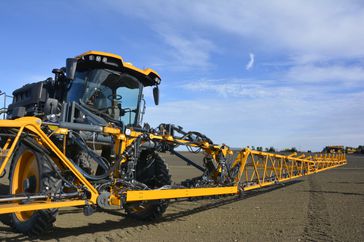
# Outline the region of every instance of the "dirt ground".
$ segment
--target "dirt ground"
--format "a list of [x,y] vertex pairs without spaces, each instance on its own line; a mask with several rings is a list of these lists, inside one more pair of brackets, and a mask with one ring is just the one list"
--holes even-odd
[[[231,197],[193,201],[184,201],[172,202],[163,218],[153,223],[141,222],[126,218],[123,211],[99,212],[87,217],[83,215],[82,210],[75,208],[61,209],[54,231],[37,240],[42,241],[170,241],[364,241],[364,156],[353,156],[348,156],[349,164],[343,167],[302,178],[286,184],[250,192],[241,198]],[[192,177],[198,174],[194,168],[176,160],[175,156],[164,155],[168,162],[174,181],[179,181],[187,176]],[[29,239],[13,231],[8,227],[0,223],[0,241],[25,241]]]

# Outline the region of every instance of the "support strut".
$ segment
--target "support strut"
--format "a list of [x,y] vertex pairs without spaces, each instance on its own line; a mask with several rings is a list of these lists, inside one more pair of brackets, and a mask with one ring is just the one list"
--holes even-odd
[[203,172],[205,171],[205,169],[193,161],[184,156],[177,152],[173,150],[170,151],[170,152],[186,162],[190,165],[191,165]]

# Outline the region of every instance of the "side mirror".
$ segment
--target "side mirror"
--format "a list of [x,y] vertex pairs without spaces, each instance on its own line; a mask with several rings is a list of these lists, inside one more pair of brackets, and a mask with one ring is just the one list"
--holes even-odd
[[75,58],[67,58],[66,63],[66,75],[69,80],[73,80],[75,75],[77,64],[77,59]]
[[159,90],[158,86],[157,86],[153,88],[153,94],[155,105],[159,105]]

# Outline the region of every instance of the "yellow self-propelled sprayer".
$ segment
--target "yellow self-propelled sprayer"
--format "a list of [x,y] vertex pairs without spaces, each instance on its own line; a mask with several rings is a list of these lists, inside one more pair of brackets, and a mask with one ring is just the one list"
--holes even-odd
[[[247,148],[235,153],[226,145],[217,145],[204,135],[198,132],[186,132],[181,127],[170,124],[161,124],[156,129],[142,123],[145,107],[142,88],[153,87],[154,102],[158,105],[160,77],[153,69],[140,69],[124,61],[120,56],[103,52],[92,51],[67,59],[65,68],[52,70],[56,77],[36,83],[28,84],[13,92],[13,101],[5,111],[8,119],[0,120],[0,177],[9,177],[9,194],[0,194],[0,213],[3,221],[18,231],[31,236],[36,236],[51,229],[56,218],[58,207],[82,206],[85,215],[91,215],[97,208],[106,209],[125,209],[128,216],[140,219],[152,219],[160,217],[167,209],[169,199],[209,196],[227,194],[232,195],[282,182],[346,164],[345,154],[331,154],[308,156],[293,154],[287,156],[251,150]],[[201,171],[201,176],[173,185],[166,165],[158,152],[170,152]],[[178,146],[185,146],[192,151],[203,151],[204,157],[202,163],[192,161],[174,149]]]

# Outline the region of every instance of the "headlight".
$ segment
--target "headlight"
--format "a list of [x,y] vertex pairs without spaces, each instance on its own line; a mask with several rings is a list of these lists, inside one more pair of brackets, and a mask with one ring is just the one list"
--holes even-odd
[[161,81],[161,79],[157,77],[155,78],[155,82],[159,85]]

